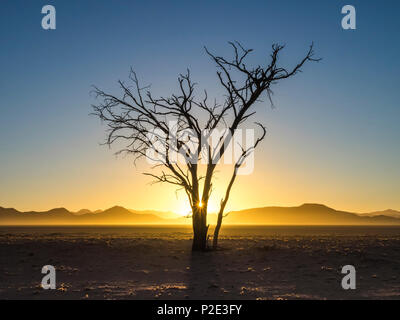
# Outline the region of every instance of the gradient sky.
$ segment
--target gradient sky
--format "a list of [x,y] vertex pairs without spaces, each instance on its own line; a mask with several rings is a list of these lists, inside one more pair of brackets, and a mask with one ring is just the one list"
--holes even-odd
[[[107,0],[32,1],[1,0],[0,5],[0,111],[0,206],[28,210],[44,210],[62,206],[71,210],[105,208],[118,204],[129,208],[186,211],[184,193],[175,196],[173,188],[159,185],[151,187],[149,178],[141,175],[147,166],[141,163],[135,169],[130,158],[115,157],[109,149],[98,144],[105,138],[104,128],[97,119],[88,115],[95,100],[90,94],[91,84],[116,93],[118,79],[126,80],[131,65],[145,84],[152,83],[153,93],[168,94],[176,89],[176,76],[190,66],[194,80],[212,96],[220,96],[222,92],[216,80],[215,67],[203,52],[204,45],[220,55],[230,54],[226,41],[237,40],[256,51],[250,60],[261,64],[269,56],[271,44],[277,42],[287,44],[281,62],[291,66],[305,53],[310,43],[314,40],[316,53],[324,61],[304,66],[304,72],[274,88],[275,110],[267,103],[258,106],[258,119],[268,127],[268,136],[256,153],[254,174],[239,178],[232,192],[228,210],[271,205],[298,205],[305,202],[318,202],[339,209],[363,212],[392,208],[400,210],[400,115],[399,102],[400,42],[399,1],[340,1],[336,0],[302,1],[125,1]],[[47,4],[53,4],[57,11],[57,30],[47,32],[41,28],[41,7]],[[341,29],[341,7],[347,4],[355,5],[357,12],[357,31]],[[218,180],[211,209],[216,208],[224,191],[222,177]]]

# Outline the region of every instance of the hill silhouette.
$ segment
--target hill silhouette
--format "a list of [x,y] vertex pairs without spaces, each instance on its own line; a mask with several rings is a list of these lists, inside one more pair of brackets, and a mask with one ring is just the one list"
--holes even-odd
[[165,223],[164,219],[152,214],[138,214],[119,206],[114,206],[114,207],[101,211],[92,212],[87,209],[83,211],[81,210],[77,213],[73,213],[64,208],[51,209],[51,210],[43,212],[20,212],[12,208],[4,208],[0,207],[0,225],[55,225],[59,224],[80,225],[103,224],[160,224]]
[[297,207],[271,207],[257,208],[230,212],[223,222],[230,224],[249,224],[294,225],[361,225],[400,224],[400,219],[388,216],[381,215],[372,217],[361,215],[354,213],[336,210],[320,204],[304,204]]
[[[231,211],[224,219],[225,224],[270,225],[400,225],[400,216],[396,216],[398,212],[393,210],[374,213],[360,214],[336,210],[320,204],[305,204],[295,207],[271,207],[255,208],[237,211]],[[30,212],[21,212],[12,208],[6,208],[0,207],[0,225],[98,225],[119,225],[130,224],[134,225],[151,224],[157,225],[168,224],[190,224],[191,219],[185,218],[170,212],[159,212],[150,210],[142,211],[131,210],[120,206],[115,206],[105,210],[91,211],[87,209],[83,209],[75,213],[71,212],[64,208],[57,208],[42,212],[28,211]],[[209,214],[208,220],[210,224],[215,224],[216,218],[216,214]]]
[[385,216],[397,218],[400,218],[400,211],[392,210],[393,209],[388,209],[383,211],[379,211],[363,214],[363,216],[368,216],[372,217],[379,216]]

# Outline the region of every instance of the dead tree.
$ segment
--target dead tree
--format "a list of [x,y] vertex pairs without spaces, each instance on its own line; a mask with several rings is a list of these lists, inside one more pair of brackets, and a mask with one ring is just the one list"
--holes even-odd
[[[216,65],[218,79],[225,92],[223,102],[210,102],[206,90],[203,97],[199,99],[195,97],[195,84],[191,79],[189,70],[178,77],[179,93],[166,97],[155,98],[148,87],[140,87],[136,73],[131,69],[129,77],[134,86],[128,85],[121,81],[118,82],[123,94],[119,96],[107,93],[95,87],[94,91],[100,102],[92,106],[95,114],[107,125],[107,138],[105,143],[109,145],[117,144],[120,148],[117,153],[127,153],[133,155],[135,161],[141,158],[145,158],[153,163],[152,171],[144,174],[154,178],[154,182],[162,182],[174,185],[186,192],[192,211],[193,239],[192,251],[207,250],[207,238],[209,225],[207,223],[207,209],[212,190],[212,182],[219,160],[224,154],[236,131],[256,113],[255,106],[264,93],[271,100],[271,87],[281,80],[291,77],[298,73],[306,62],[319,60],[314,58],[313,44],[305,55],[293,68],[288,69],[278,65],[278,55],[285,46],[273,45],[270,60],[266,66],[248,67],[245,62],[247,57],[252,51],[235,42],[230,44],[233,50],[233,58],[229,60],[213,54],[205,48],[206,52]],[[261,129],[260,134],[252,146],[241,146],[242,153],[235,161],[232,175],[221,203],[213,239],[213,247],[216,248],[225,208],[239,169],[245,160],[266,136],[266,128],[261,122],[255,124]],[[224,129],[226,134],[220,136],[216,146],[211,146],[208,142],[212,131]]]

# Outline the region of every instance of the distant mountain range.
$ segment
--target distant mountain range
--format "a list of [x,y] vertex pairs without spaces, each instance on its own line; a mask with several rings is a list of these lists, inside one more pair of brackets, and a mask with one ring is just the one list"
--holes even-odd
[[400,212],[395,210],[389,209],[387,210],[381,211],[364,214],[361,215],[365,216],[369,216],[371,217],[380,216],[385,216],[397,218],[400,218]]
[[395,211],[391,210],[391,215],[387,215],[379,213],[363,214],[359,214],[336,210],[320,204],[304,204],[297,207],[271,207],[257,208],[231,212],[225,219],[226,223],[238,224],[240,220],[250,224],[306,225],[375,225],[400,224],[400,212],[397,212],[398,216],[393,215]]
[[103,211],[101,209],[94,212],[86,209],[81,210],[75,213],[71,212],[64,208],[57,208],[43,212],[20,212],[15,209],[8,209],[0,207],[0,225],[50,225],[65,224],[72,225],[123,224],[161,224],[166,223],[165,219],[159,217],[158,215],[149,213],[137,213],[119,206],[116,206]]
[[[224,219],[225,224],[283,225],[400,225],[400,212],[394,210],[390,210],[361,214],[335,210],[324,205],[318,204],[304,204],[297,207],[270,207],[256,208],[229,212]],[[135,225],[152,224],[156,225],[169,224],[189,224],[192,220],[172,212],[144,211],[138,211],[124,208],[119,206],[115,206],[106,210],[97,210],[93,212],[87,209],[83,209],[77,212],[71,212],[64,208],[57,208],[42,212],[21,212],[11,208],[6,208],[0,207],[0,225],[108,225],[112,224],[117,225],[131,224]],[[216,214],[210,214],[208,219],[210,224],[215,224],[216,218]]]

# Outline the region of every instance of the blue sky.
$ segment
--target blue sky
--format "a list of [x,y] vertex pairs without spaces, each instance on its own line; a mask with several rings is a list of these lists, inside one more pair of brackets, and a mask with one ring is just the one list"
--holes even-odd
[[[400,174],[398,78],[400,66],[399,21],[400,3],[396,1],[267,1],[90,1],[18,1],[3,0],[0,4],[0,111],[0,205],[40,210],[56,206],[65,206],[72,209],[104,207],[118,203],[133,208],[168,209],[168,196],[161,197],[155,205],[141,200],[141,192],[148,192],[144,181],[128,159],[116,159],[107,148],[98,146],[104,137],[104,129],[97,119],[89,116],[91,104],[95,102],[90,93],[92,84],[117,93],[117,79],[126,79],[131,65],[145,84],[151,83],[155,93],[167,94],[176,89],[176,76],[190,67],[194,79],[213,96],[220,96],[222,92],[216,80],[214,65],[203,52],[204,45],[220,55],[230,55],[227,41],[236,40],[256,51],[250,60],[259,63],[267,60],[272,42],[285,43],[286,48],[282,56],[282,64],[293,65],[306,51],[310,43],[314,41],[316,54],[324,59],[320,63],[305,65],[304,72],[276,87],[274,99],[277,109],[271,110],[267,104],[259,107],[259,116],[268,128],[270,134],[255,159],[261,181],[268,181],[249,196],[247,202],[233,203],[235,207],[270,205],[295,205],[304,202],[319,202],[344,209],[359,211],[369,211],[389,208],[400,209]],[[357,11],[357,30],[341,29],[341,7],[347,4],[353,4]],[[57,30],[41,29],[41,7],[50,3],[56,7]],[[120,191],[106,199],[102,195],[111,187]]]

